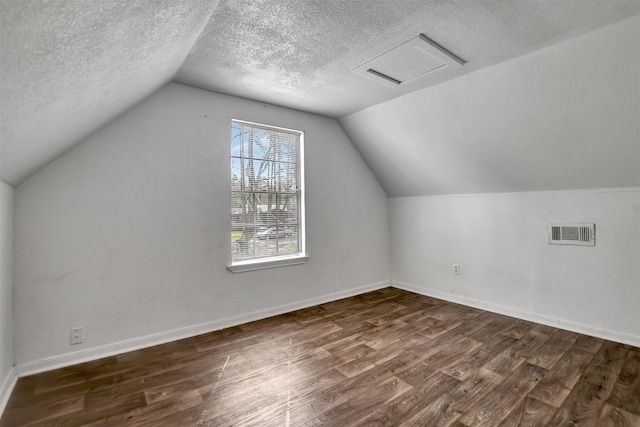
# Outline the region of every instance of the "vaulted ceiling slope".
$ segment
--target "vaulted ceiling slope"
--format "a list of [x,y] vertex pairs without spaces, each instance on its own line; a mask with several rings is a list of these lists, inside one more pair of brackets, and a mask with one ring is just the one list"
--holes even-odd
[[[512,59],[640,13],[640,1],[616,1],[457,1],[237,0],[49,0],[0,0],[0,59],[1,179],[15,185],[171,80],[202,88],[338,118],[428,87],[447,82],[483,68]],[[422,33],[468,62],[459,69],[444,69],[393,88],[352,72],[353,68]]]
[[596,189],[640,186],[640,17],[635,17],[538,51],[464,76],[458,79],[383,103],[342,118],[341,123],[390,197],[575,189]]
[[170,82],[207,22],[217,3],[206,0],[177,1],[173,0],[52,0],[0,0],[1,37],[0,56],[0,105],[2,157],[2,180],[16,185],[44,165],[76,145],[98,129],[161,87]]

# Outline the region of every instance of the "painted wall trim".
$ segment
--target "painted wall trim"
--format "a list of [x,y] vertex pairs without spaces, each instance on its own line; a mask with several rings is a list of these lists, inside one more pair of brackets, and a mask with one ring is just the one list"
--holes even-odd
[[14,388],[16,384],[18,378],[16,369],[14,366],[8,373],[1,386],[0,391],[0,417],[1,417],[5,409]]
[[509,196],[533,193],[546,194],[556,194],[560,193],[571,194],[594,193],[611,193],[632,192],[636,192],[640,191],[640,187],[634,186],[628,187],[595,188],[591,189],[573,189],[551,190],[530,190],[522,191],[500,192],[459,193],[445,194],[429,194],[410,196],[389,197],[389,199],[400,199],[433,198],[466,197],[499,196]]
[[246,272],[278,267],[295,265],[307,263],[309,257],[305,255],[296,255],[294,256],[274,257],[262,260],[254,260],[243,262],[238,262],[227,266],[228,270],[234,273]]
[[512,317],[578,333],[592,336],[608,340],[640,347],[640,336],[622,333],[595,327],[563,319],[553,318],[551,317],[496,304],[439,291],[407,283],[391,280],[391,286],[400,289],[435,298]]
[[325,295],[252,312],[204,323],[114,343],[25,363],[16,366],[14,376],[21,377],[73,365],[161,344],[215,331],[266,318],[317,305],[388,287],[390,286],[390,281],[382,281]]

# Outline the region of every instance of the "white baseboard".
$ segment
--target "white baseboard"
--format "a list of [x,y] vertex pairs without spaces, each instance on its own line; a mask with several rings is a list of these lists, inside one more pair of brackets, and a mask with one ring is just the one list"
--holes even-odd
[[0,416],[2,415],[17,381],[17,376],[15,367],[13,367],[8,373],[2,383],[0,390]]
[[384,281],[312,298],[231,317],[132,339],[38,360],[17,365],[15,369],[16,374],[20,377],[94,360],[148,347],[223,329],[281,314],[357,295],[391,286],[389,281]]
[[588,335],[638,347],[640,347],[640,336],[612,331],[567,320],[534,313],[470,298],[466,298],[453,294],[392,280],[391,286],[419,294],[436,298],[512,317],[578,333]]

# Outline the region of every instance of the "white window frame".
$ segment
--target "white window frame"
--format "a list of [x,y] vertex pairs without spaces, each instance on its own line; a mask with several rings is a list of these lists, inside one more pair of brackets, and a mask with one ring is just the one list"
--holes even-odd
[[[257,258],[253,258],[246,260],[233,260],[231,252],[233,249],[229,252],[230,260],[227,267],[231,272],[236,273],[285,266],[296,265],[305,263],[309,258],[306,252],[305,213],[304,146],[304,133],[303,131],[269,125],[242,120],[232,119],[230,125],[230,129],[236,124],[245,125],[267,130],[271,130],[297,134],[299,142],[298,161],[297,167],[298,169],[298,219],[297,217],[298,228],[297,232],[298,238],[298,251],[294,254],[281,255]],[[230,195],[233,194],[232,182],[230,185]],[[233,159],[232,152],[228,158]],[[232,223],[229,231],[233,231]]]

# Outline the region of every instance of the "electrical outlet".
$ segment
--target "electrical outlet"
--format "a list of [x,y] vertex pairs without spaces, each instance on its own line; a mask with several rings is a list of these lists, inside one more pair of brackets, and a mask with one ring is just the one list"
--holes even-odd
[[81,327],[76,327],[71,329],[70,336],[70,345],[79,344],[83,342],[83,328]]
[[460,265],[458,264],[453,264],[453,274],[456,275],[460,275]]

